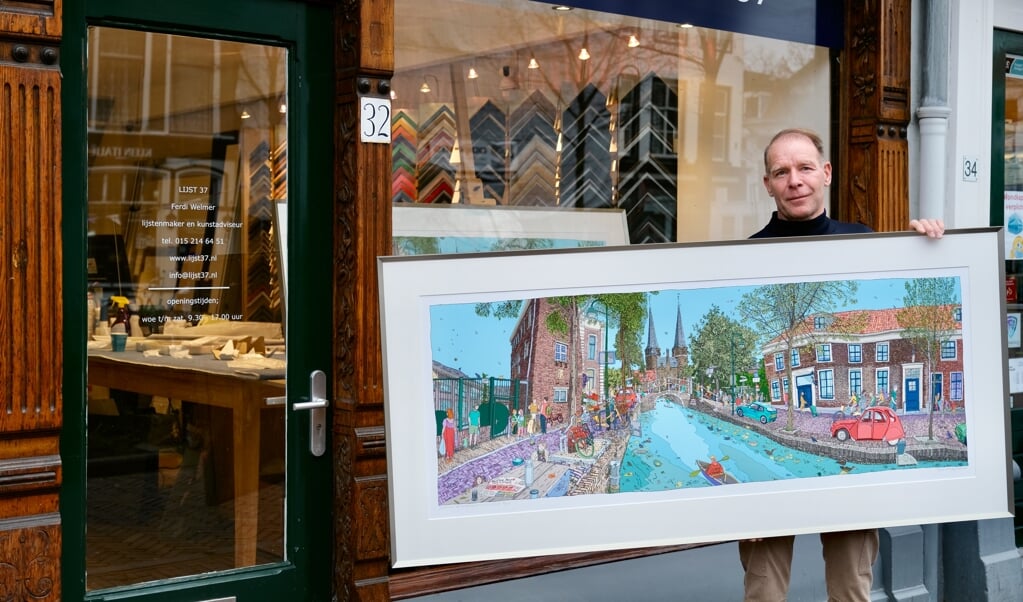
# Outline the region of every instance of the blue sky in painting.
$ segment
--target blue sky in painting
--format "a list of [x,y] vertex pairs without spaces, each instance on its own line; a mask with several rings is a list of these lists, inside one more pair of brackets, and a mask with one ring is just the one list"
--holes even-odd
[[[510,336],[515,324],[515,319],[500,320],[476,316],[473,304],[452,304],[431,306],[431,345],[434,360],[458,369],[472,376],[479,375],[508,377],[510,372]],[[755,287],[723,287],[686,290],[666,290],[649,297],[653,312],[658,346],[664,349],[671,346],[674,339],[677,308],[680,303],[687,342],[695,332],[697,324],[713,305],[717,305],[725,314],[736,316],[736,307],[743,294]],[[856,304],[844,309],[884,309],[902,306],[906,280],[899,277],[860,281]],[[647,345],[645,326],[641,344]],[[957,288],[957,300],[961,298],[961,288]],[[613,340],[613,329],[609,334]]]

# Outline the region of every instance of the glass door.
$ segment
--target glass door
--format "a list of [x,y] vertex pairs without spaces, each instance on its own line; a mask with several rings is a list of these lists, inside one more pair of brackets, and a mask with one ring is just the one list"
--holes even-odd
[[[83,225],[83,342],[86,380],[83,425],[83,597],[89,599],[122,598],[220,600],[327,599],[330,585],[330,482],[325,368],[329,369],[329,343],[309,343],[316,315],[330,315],[330,293],[304,274],[330,270],[331,254],[307,248],[311,241],[330,239],[329,217],[315,214],[330,205],[311,202],[316,190],[329,192],[330,176],[314,182],[312,168],[330,154],[330,136],[306,128],[317,108],[310,89],[317,82],[303,21],[314,24],[313,10],[290,2],[243,2],[251,29],[215,35],[193,33],[184,14],[203,19],[204,30],[218,21],[179,4],[172,14],[132,14],[138,26],[105,16],[84,21],[81,115],[84,134]],[[328,45],[331,25],[329,14],[318,18]],[[289,263],[303,266],[298,278],[288,280]],[[319,118],[330,118],[329,100]],[[304,235],[287,237],[288,226]],[[329,77],[322,96],[332,94]]]
[[[1023,347],[1020,336],[1023,314],[1023,300],[1021,288],[1023,284],[1023,34],[996,30],[994,34],[994,72],[992,90],[992,135],[991,224],[1004,227],[1005,248],[1007,349],[1013,450],[1021,449],[1020,435],[1023,425],[1023,389],[1017,376],[1023,368]],[[1015,507],[1014,531],[1017,546],[1023,546],[1023,495],[1017,486],[1014,499]],[[954,403],[961,391],[952,385],[949,402]],[[1012,458],[1023,465],[1023,455],[1017,454]]]

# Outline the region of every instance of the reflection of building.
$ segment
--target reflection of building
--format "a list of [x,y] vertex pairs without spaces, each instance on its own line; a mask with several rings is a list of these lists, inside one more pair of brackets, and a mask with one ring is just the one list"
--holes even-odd
[[[549,410],[552,416],[567,416],[570,384],[573,375],[569,353],[573,342],[568,334],[557,334],[550,331],[546,324],[547,316],[556,311],[562,311],[545,299],[532,299],[527,301],[512,332],[511,343],[511,379],[529,382],[532,398],[540,402],[544,396],[553,403]],[[602,330],[599,322],[583,320],[578,332],[574,352],[576,370],[581,370],[586,379],[585,390],[599,390],[601,371],[598,367],[601,348]]]
[[667,388],[680,384],[680,380],[685,378],[685,369],[688,364],[688,348],[685,342],[685,337],[681,311],[681,307],[677,306],[675,333],[672,348],[662,356],[658,345],[652,312],[648,313],[648,330],[647,345],[645,349],[645,363],[646,373],[644,382],[655,382]]
[[799,397],[808,404],[837,407],[848,403],[852,394],[876,401],[882,392],[886,403],[894,390],[898,409],[908,411],[929,410],[929,400],[940,394],[942,410],[950,403],[961,407],[964,401],[962,331],[958,321],[954,333],[940,344],[938,356],[930,367],[929,382],[923,380],[928,367],[923,352],[915,349],[911,341],[903,337],[906,330],[898,323],[898,309],[841,312],[833,316],[834,322],[853,318],[866,320],[854,334],[829,331],[832,319],[819,316],[808,318],[806,334],[798,339],[786,358],[785,342],[776,338],[761,348],[772,400],[781,403],[783,391],[788,391],[787,367],[790,362]]

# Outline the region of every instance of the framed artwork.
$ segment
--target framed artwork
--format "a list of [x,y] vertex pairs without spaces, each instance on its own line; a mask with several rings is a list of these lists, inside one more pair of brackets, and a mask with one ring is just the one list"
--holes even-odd
[[535,207],[523,208],[500,206],[484,207],[464,205],[394,204],[392,216],[392,237],[395,256],[573,248],[627,245],[629,241],[628,227],[624,209],[569,209],[550,207]]
[[706,542],[777,535],[1005,517],[1010,513],[1003,243],[1000,228],[948,231],[941,241],[906,233],[417,257],[383,257],[379,261],[393,565],[397,567]]

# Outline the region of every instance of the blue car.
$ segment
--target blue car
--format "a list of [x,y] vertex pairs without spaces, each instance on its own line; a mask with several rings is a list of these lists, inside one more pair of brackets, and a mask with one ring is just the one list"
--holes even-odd
[[735,411],[739,417],[747,416],[764,424],[777,420],[778,414],[777,410],[773,407],[763,402],[753,402],[747,405],[737,407]]

